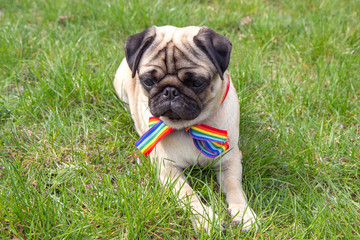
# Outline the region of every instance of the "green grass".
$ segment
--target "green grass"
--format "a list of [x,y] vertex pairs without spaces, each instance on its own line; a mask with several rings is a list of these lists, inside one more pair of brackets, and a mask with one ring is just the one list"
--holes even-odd
[[[214,239],[360,239],[360,163],[360,24],[360,1],[323,0],[307,1],[241,1],[237,0],[189,1],[112,1],[87,1],[3,0],[0,4],[0,239],[175,239],[208,238],[205,232],[196,233],[189,220],[190,211],[179,206],[170,190],[160,186],[153,168],[145,157],[140,157],[141,165],[136,164],[134,143],[137,138],[130,115],[115,96],[112,84],[114,73],[124,55],[123,44],[127,36],[138,32],[151,25],[206,25],[229,37],[234,44],[229,71],[238,91],[241,108],[240,147],[244,154],[244,187],[251,205],[261,219],[261,228],[257,234],[245,233],[229,225],[230,218],[226,213],[226,203],[216,184],[214,171],[208,168],[187,170],[191,176],[189,180],[206,202],[214,207],[227,225],[227,235],[222,235],[214,228]],[[254,21],[244,25],[240,20],[249,15]]]

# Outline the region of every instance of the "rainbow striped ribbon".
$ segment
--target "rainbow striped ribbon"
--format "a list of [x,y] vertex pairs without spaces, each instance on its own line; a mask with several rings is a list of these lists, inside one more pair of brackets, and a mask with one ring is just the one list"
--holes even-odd
[[[203,154],[208,157],[213,158],[217,156],[229,148],[227,141],[227,131],[222,130],[218,129],[202,124],[186,128],[185,131],[189,133],[193,138],[194,143],[197,149]],[[157,143],[161,141],[166,135],[175,130],[167,126],[159,119],[154,117],[149,117],[149,129],[135,144],[138,149],[146,156],[153,150]]]
[[154,117],[150,117],[149,120],[149,129],[135,144],[138,149],[146,156],[152,151],[158,142],[159,142],[167,135],[171,132],[175,130],[171,128],[166,125],[159,119]]
[[202,124],[186,128],[185,131],[189,133],[193,138],[194,143],[197,149],[203,154],[208,157],[213,158],[219,155],[223,152],[229,148],[229,144],[227,142],[227,131],[218,129]]

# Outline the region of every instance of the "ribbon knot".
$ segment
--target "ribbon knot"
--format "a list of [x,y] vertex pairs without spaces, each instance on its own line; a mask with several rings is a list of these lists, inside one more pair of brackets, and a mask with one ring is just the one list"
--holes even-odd
[[[227,131],[215,128],[202,124],[197,125],[185,128],[185,132],[189,133],[193,139],[194,144],[199,151],[206,156],[212,158],[216,157],[229,148],[229,145],[227,141]],[[135,144],[138,149],[146,156],[154,149],[157,143],[161,141],[164,137],[176,129],[171,128],[166,125],[160,119],[153,117],[149,117],[149,129]]]

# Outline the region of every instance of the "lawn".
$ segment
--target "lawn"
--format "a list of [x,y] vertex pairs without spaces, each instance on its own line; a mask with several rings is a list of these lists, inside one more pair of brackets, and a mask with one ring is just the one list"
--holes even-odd
[[2,0],[0,4],[0,239],[207,239],[207,234],[193,230],[189,219],[190,211],[179,206],[169,189],[160,186],[153,168],[146,157],[137,158],[134,142],[138,139],[129,113],[115,96],[112,83],[115,72],[124,54],[123,46],[126,37],[153,25],[206,25],[229,38],[234,43],[229,72],[238,92],[241,109],[240,138],[239,145],[244,154],[243,162],[244,170],[243,184],[251,206],[260,218],[261,226],[257,233],[245,233],[230,224],[225,201],[216,184],[214,170],[196,168],[187,170],[189,181],[207,203],[213,205],[226,225],[226,235],[222,235],[220,229],[213,229],[213,239],[360,239],[360,13],[360,1],[344,0],[286,1],[264,0],[245,1],[239,0],[172,0],[100,1],[90,0],[64,1],[28,0]]

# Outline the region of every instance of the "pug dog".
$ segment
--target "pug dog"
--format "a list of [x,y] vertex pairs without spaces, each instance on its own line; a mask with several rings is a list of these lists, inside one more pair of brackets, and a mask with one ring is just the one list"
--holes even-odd
[[[257,229],[256,215],[247,202],[242,186],[242,154],[238,147],[239,129],[239,116],[240,112],[237,94],[227,71],[230,59],[232,44],[226,37],[205,26],[201,27],[192,26],[181,28],[170,26],[157,27],[151,26],[142,32],[128,37],[125,42],[125,57],[117,70],[113,84],[117,95],[123,102],[127,103],[137,132],[140,136],[149,135],[149,119],[155,118],[171,131],[164,136],[158,141],[149,154],[152,162],[157,165],[161,182],[165,184],[172,183],[173,189],[183,206],[190,206],[192,210],[192,222],[195,228],[209,230],[216,223],[217,216],[213,209],[202,202],[188,183],[183,170],[193,165],[206,166],[210,164],[217,169],[217,180],[226,197],[228,204],[228,211],[232,218],[232,223],[245,231]],[[205,126],[225,133],[226,141],[218,144],[223,151],[217,156],[208,156],[202,149],[207,144],[199,142],[200,147],[196,145],[195,138],[187,131],[194,126]]]

